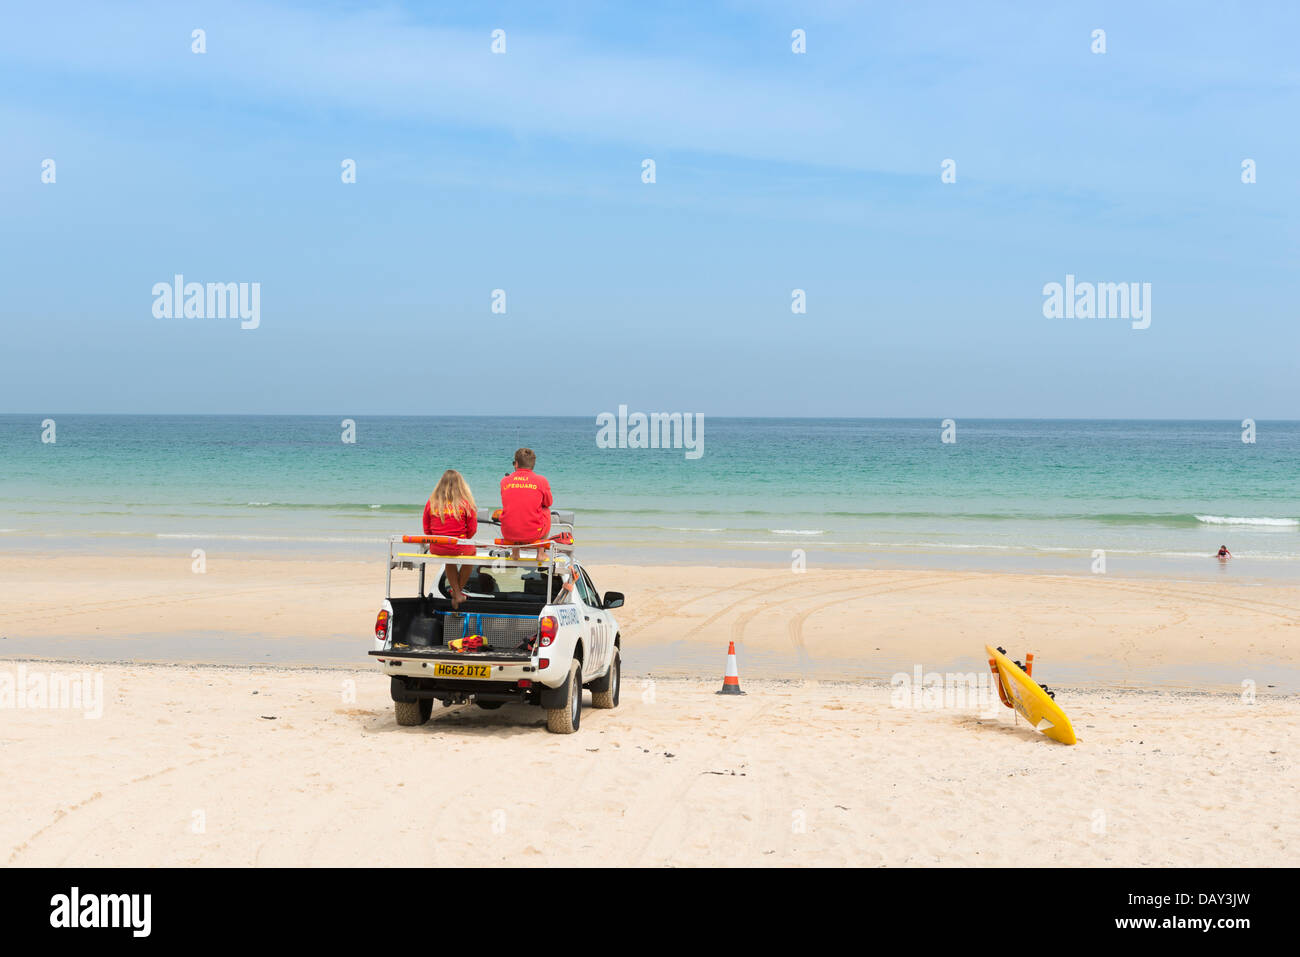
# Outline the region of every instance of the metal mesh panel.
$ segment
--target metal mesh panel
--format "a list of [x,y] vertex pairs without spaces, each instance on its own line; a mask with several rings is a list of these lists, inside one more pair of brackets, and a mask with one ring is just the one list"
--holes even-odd
[[514,650],[523,642],[537,633],[539,621],[534,617],[467,613],[449,613],[445,617],[443,635],[444,642],[474,634],[481,634],[492,648],[502,650]]

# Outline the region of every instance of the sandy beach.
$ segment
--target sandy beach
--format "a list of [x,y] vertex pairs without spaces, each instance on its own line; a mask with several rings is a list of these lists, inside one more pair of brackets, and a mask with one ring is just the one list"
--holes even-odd
[[3,726],[7,764],[25,769],[21,794],[8,787],[0,848],[8,865],[744,865],[1007,865],[1023,860],[1007,829],[1045,865],[1294,865],[1300,825],[1294,812],[1300,776],[1291,744],[1300,732],[1300,701],[1186,693],[1076,692],[1068,700],[1081,740],[1073,749],[1053,744],[1010,717],[893,708],[888,689],[857,684],[749,680],[744,699],[716,697],[714,682],[630,679],[619,710],[589,713],[578,735],[548,736],[538,710],[512,705],[490,715],[471,706],[439,709],[424,728],[397,728],[384,682],[368,672],[128,666],[104,669],[107,703],[100,721],[67,712],[12,712]]
[[[1242,681],[1300,694],[1300,587],[1089,576],[1044,576],[988,572],[810,569],[603,565],[590,568],[598,588],[626,592],[629,604],[621,611],[628,668],[638,673],[685,677],[713,677],[730,640],[743,650],[746,672],[757,677],[882,680],[920,664],[927,670],[984,670],[984,644],[1037,653],[1050,684],[1239,691]],[[194,574],[188,552],[174,557],[0,557],[0,655],[134,661],[355,667],[363,661],[383,594],[383,563],[210,555],[203,574]]]
[[[610,566],[592,570],[601,588],[622,590],[626,682],[619,710],[587,713],[576,736],[547,735],[538,709],[437,708],[428,726],[398,728],[384,677],[364,666],[374,614],[382,594],[382,565],[347,562],[297,564],[218,555],[199,576],[187,560],[133,557],[55,561],[8,556],[0,561],[0,674],[97,675],[102,682],[102,717],[71,709],[7,708],[0,712],[0,738],[9,768],[24,768],[22,787],[7,774],[0,854],[13,865],[578,864],[655,865],[984,865],[1012,863],[1011,828],[1047,865],[1284,865],[1297,863],[1300,705],[1296,684],[1300,594],[1288,587],[963,572]],[[1080,742],[1064,748],[1031,731],[1008,710],[971,700],[934,708],[901,698],[890,677],[899,672],[981,673],[985,642],[1037,653],[1038,670],[1074,722]],[[727,642],[737,642],[745,698],[716,697]]]

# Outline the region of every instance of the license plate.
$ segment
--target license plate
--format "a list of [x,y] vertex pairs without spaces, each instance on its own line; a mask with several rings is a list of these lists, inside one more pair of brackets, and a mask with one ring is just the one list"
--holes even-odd
[[436,663],[434,670],[435,677],[442,677],[472,679],[490,679],[492,670],[490,665],[455,663]]

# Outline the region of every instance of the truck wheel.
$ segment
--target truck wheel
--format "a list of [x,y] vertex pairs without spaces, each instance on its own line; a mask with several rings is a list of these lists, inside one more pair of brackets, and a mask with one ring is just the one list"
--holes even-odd
[[501,701],[486,701],[476,698],[474,703],[480,708],[486,710],[495,710],[501,708],[505,702]]
[[563,708],[547,709],[547,728],[550,733],[567,734],[575,732],[579,729],[580,721],[582,687],[581,666],[577,661],[571,662],[567,688],[566,704]]
[[593,689],[592,698],[592,707],[600,709],[612,709],[618,706],[621,681],[621,655],[616,647],[609,671],[604,681],[604,689],[599,691]]
[[395,701],[394,706],[397,723],[401,726],[415,726],[422,725],[429,720],[432,710],[432,699],[425,698],[408,701]]

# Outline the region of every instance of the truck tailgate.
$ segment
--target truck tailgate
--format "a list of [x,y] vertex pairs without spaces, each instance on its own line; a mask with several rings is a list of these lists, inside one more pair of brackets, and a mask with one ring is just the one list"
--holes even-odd
[[455,652],[440,646],[430,648],[397,648],[385,650],[372,650],[368,654],[381,659],[427,661],[455,661],[471,663],[495,663],[515,665],[530,662],[532,655],[527,651],[510,651],[491,649],[475,652]]

